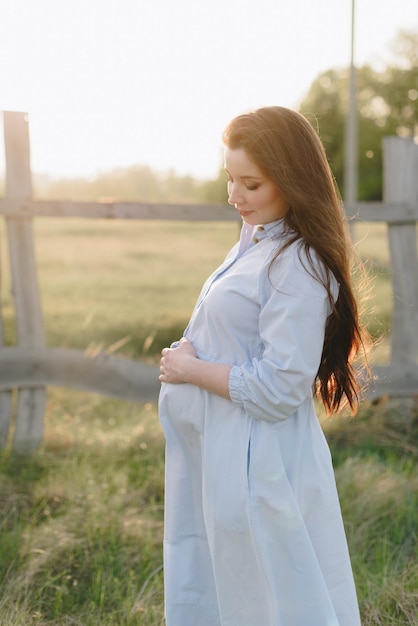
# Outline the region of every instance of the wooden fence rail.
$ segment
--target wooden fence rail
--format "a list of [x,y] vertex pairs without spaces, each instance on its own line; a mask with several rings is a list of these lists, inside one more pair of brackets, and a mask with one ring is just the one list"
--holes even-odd
[[[80,217],[94,219],[127,219],[212,220],[238,220],[234,208],[214,205],[187,205],[111,202],[83,202],[32,200],[28,122],[26,114],[18,112],[3,112],[6,155],[6,194],[0,201],[0,214],[5,217],[12,277],[12,292],[15,308],[17,339],[17,347],[4,346],[0,301],[0,446],[6,445],[12,420],[12,390],[17,390],[17,404],[14,427],[13,448],[19,452],[30,452],[42,443],[46,388],[51,385],[64,386],[139,401],[156,400],[159,386],[157,368],[113,355],[102,354],[92,357],[79,351],[45,346],[42,315],[33,238],[33,220],[38,217]],[[393,317],[391,335],[391,360],[388,366],[374,368],[378,380],[371,392],[374,396],[418,394],[418,272],[416,223],[418,219],[418,147],[413,141],[390,136],[384,140],[384,203],[361,203],[346,208],[347,215],[355,220],[387,222],[393,293]]]

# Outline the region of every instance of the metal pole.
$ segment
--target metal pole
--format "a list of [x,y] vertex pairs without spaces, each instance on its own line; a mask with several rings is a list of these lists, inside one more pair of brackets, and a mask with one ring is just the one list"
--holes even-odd
[[345,142],[345,164],[344,187],[344,201],[346,206],[354,205],[357,201],[358,183],[358,129],[357,114],[356,91],[356,70],[354,60],[354,44],[355,22],[355,0],[352,0],[351,23],[351,53],[349,79],[349,92]]

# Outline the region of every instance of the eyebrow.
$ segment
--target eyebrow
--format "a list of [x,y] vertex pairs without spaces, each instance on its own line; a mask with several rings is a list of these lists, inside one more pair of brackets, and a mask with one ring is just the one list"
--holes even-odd
[[[242,176],[237,177],[242,180],[246,180],[261,181],[263,180],[263,177],[258,177],[249,175],[246,175]],[[225,172],[230,176],[231,176],[230,172],[225,168],[224,167]]]

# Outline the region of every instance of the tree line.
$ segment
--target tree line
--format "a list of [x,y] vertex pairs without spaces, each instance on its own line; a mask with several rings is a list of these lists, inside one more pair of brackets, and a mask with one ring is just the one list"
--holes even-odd
[[[366,64],[356,70],[356,92],[358,116],[358,200],[380,200],[382,196],[382,138],[389,135],[418,138],[418,31],[400,31],[390,46],[393,61],[379,71]],[[123,201],[133,201],[175,203],[210,203],[225,204],[227,200],[225,173],[220,163],[218,178],[212,180],[200,181],[191,176],[178,176],[173,169],[165,173],[156,171],[146,165],[137,165],[126,168],[119,168],[100,174],[94,179],[87,180],[83,178],[54,180],[47,176],[34,176],[35,195],[39,197],[80,200],[115,199]],[[299,108],[317,129],[325,146],[329,161],[339,188],[344,189],[344,158],[345,128],[348,104],[348,94],[349,68],[332,68],[318,75],[311,85]],[[0,180],[0,194],[3,189]]]
[[37,197],[56,199],[119,201],[134,201],[156,203],[178,203],[182,204],[203,203],[224,203],[227,199],[225,190],[226,186],[226,175],[221,171],[217,180],[199,180],[189,175],[180,176],[172,169],[167,172],[156,171],[147,165],[135,165],[128,167],[118,168],[102,173],[91,179],[80,178],[64,179],[51,179],[48,175],[34,176],[34,190]]

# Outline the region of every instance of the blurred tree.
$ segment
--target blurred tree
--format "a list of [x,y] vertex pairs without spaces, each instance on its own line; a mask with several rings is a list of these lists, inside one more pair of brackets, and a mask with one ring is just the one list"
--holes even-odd
[[[120,168],[107,172],[103,172],[93,179],[78,178],[74,179],[51,179],[46,175],[34,176],[34,196],[38,197],[55,199],[88,200],[109,200],[190,204],[194,203],[227,204],[226,177],[222,168],[217,178],[212,180],[200,181],[188,175],[178,176],[173,169],[165,173],[152,170],[149,166],[142,165],[124,168]],[[2,182],[0,178],[0,196],[2,188]]]
[[227,203],[228,199],[226,174],[222,166],[219,171],[217,178],[203,182],[200,187],[200,200],[202,203],[219,204],[223,205]]
[[[382,193],[382,139],[384,135],[418,136],[418,33],[401,31],[392,44],[393,64],[379,72],[366,65],[357,70],[358,140],[359,189],[357,197],[361,200],[380,200]],[[331,69],[319,75],[312,84],[300,107],[300,111],[306,115],[318,130],[326,149],[329,161],[340,189],[344,183],[344,138],[348,99],[348,68],[346,69]]]
[[190,176],[177,176],[172,169],[167,173],[158,172],[145,165],[138,165],[125,168],[118,168],[107,172],[103,172],[93,179],[88,180],[80,178],[52,180],[45,176],[34,178],[35,195],[50,198],[54,198],[78,200],[109,200],[175,203],[184,203],[195,202],[198,195],[199,183]]
[[376,122],[383,126],[388,126],[391,131],[405,137],[418,135],[418,32],[401,31],[392,43],[391,47],[392,53],[396,61],[394,65],[386,68],[382,75],[382,79],[379,84],[378,96],[386,104]]

